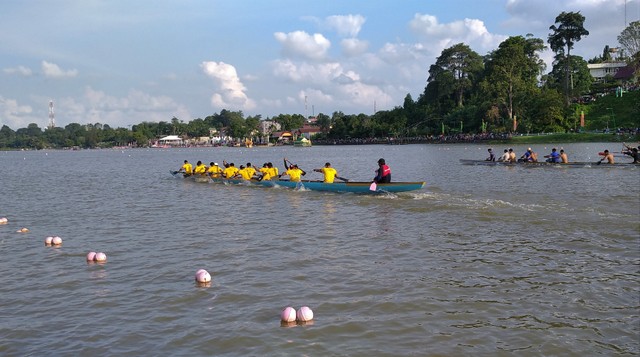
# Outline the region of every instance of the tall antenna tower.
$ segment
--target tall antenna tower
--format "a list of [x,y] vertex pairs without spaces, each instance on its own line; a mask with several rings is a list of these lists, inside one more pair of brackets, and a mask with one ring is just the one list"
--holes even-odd
[[51,129],[55,127],[55,123],[54,106],[53,100],[50,100],[49,105],[49,121],[48,128]]

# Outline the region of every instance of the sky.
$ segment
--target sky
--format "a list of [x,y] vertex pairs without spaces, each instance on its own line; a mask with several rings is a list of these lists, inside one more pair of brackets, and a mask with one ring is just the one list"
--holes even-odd
[[[556,17],[563,11],[579,12],[586,17],[584,27],[591,33],[575,44],[572,53],[589,59],[602,54],[604,46],[618,47],[617,37],[627,24],[640,19],[640,0],[303,0],[1,0],[0,5],[0,124],[16,130],[34,123],[43,129],[49,124],[49,102],[54,101],[55,126],[63,127],[71,123],[88,124],[107,124],[114,128],[149,122],[171,121],[174,117],[184,122],[218,113],[222,110],[242,111],[246,117],[260,115],[264,120],[279,114],[330,115],[338,110],[346,114],[368,114],[401,106],[408,93],[416,101],[426,87],[429,68],[444,49],[463,42],[482,56],[495,49],[507,37],[531,34],[546,41]],[[542,55],[550,70],[553,53],[547,50]]]

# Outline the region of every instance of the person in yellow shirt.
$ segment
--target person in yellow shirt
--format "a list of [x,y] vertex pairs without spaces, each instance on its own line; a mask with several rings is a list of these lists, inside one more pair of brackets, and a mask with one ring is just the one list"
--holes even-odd
[[223,170],[218,166],[218,163],[211,162],[207,172],[208,175],[213,178],[220,178]]
[[249,161],[246,165],[245,170],[247,171],[247,175],[248,175],[250,179],[254,177],[256,173],[256,169],[254,168],[250,162]]
[[206,171],[206,166],[200,161],[198,161],[195,168],[194,173],[194,174],[201,175],[205,175]]
[[264,163],[262,167],[262,168],[259,169],[261,176],[259,179],[260,180],[270,180],[271,178],[271,177],[268,165],[267,163]]
[[339,176],[338,175],[337,171],[333,168],[332,168],[330,163],[328,161],[323,168],[318,169],[314,169],[315,172],[319,172],[323,173],[324,177],[324,182],[327,183],[333,183],[335,178]]
[[240,177],[245,180],[247,180],[247,181],[252,179],[254,174],[255,174],[255,170],[251,165],[250,163],[247,163],[247,167],[240,165],[240,169],[236,175],[236,177]]
[[192,175],[193,171],[193,167],[192,164],[189,163],[188,160],[184,160],[184,163],[178,171],[178,172],[182,172],[185,176],[189,176]]
[[297,167],[297,165],[292,164],[289,169],[285,171],[282,175],[278,176],[281,178],[281,177],[286,175],[290,177],[290,181],[293,182],[300,182],[301,180],[301,176],[303,175],[304,171]]
[[239,169],[234,166],[234,163],[229,163],[227,169],[226,167],[223,171],[223,176],[228,179],[230,179],[234,177],[237,173],[238,174]]
[[270,162],[267,163],[268,167],[269,173],[272,178],[278,176],[279,176],[279,172],[277,167],[274,167],[272,163]]

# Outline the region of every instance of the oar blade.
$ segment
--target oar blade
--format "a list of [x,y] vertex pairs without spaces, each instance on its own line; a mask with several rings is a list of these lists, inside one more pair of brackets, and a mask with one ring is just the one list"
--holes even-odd
[[376,191],[377,189],[377,184],[374,182],[372,182],[369,188],[370,191]]

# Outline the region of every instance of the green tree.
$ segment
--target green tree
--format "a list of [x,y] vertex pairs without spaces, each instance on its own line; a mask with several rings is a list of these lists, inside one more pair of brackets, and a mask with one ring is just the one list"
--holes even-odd
[[431,85],[435,86],[435,98],[452,95],[455,104],[459,107],[463,106],[467,95],[483,69],[483,62],[481,56],[464,44],[459,43],[442,51],[441,55],[436,59],[436,63],[430,67],[427,89]]
[[328,133],[331,128],[331,119],[328,115],[321,113],[319,113],[316,117],[316,123],[320,128],[323,133]]
[[507,39],[500,44],[498,49],[488,54],[485,66],[486,75],[482,84],[483,90],[491,95],[495,100],[494,104],[498,105],[506,111],[506,115],[511,121],[513,118],[516,101],[522,101],[525,95],[535,89],[538,77],[544,69],[544,64],[538,54],[545,48],[542,39],[532,38],[525,38],[521,36],[515,36]]
[[0,129],[0,147],[11,147],[15,140],[16,135],[15,131],[14,131],[6,125],[3,125]]
[[640,21],[634,21],[629,24],[621,33],[617,38],[618,41],[623,48],[625,52],[629,57],[633,57],[640,52]]
[[[585,17],[578,12],[563,12],[555,18],[555,24],[548,28],[553,32],[547,37],[552,51],[556,53],[556,56],[562,56],[566,58],[571,58],[571,51],[576,43],[584,36],[588,36],[589,32],[584,27]],[[565,95],[567,106],[570,102],[570,93],[572,89],[570,86],[570,70],[571,61],[564,61],[565,67],[564,89]]]
[[[567,67],[571,68],[570,78],[572,82],[569,94],[571,98],[579,97],[590,92],[593,79],[588,68],[587,62],[581,56],[570,56],[571,64]],[[565,69],[567,68],[566,57],[562,56],[554,60],[553,68],[548,77],[547,87],[556,89],[562,92],[565,75]]]

